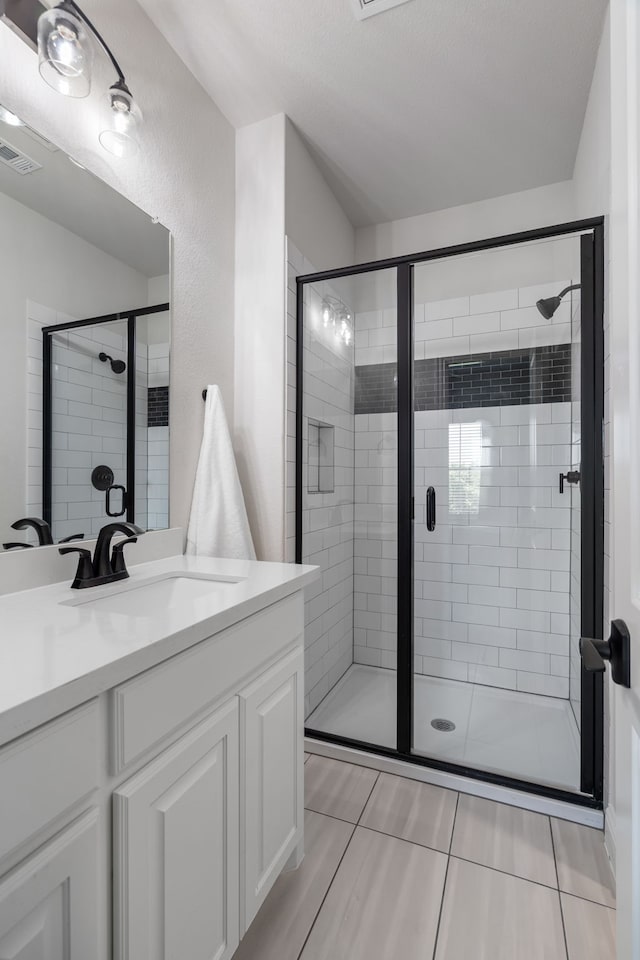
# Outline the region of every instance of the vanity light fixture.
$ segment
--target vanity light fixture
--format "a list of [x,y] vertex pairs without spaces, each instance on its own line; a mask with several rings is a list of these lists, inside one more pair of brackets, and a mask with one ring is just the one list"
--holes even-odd
[[12,126],[24,126],[24,122],[14,113],[2,105],[0,103],[0,121]]
[[95,40],[110,59],[118,79],[109,89],[103,111],[99,141],[106,151],[119,158],[132,157],[138,150],[137,132],[142,121],[142,115],[127,85],[125,77],[118,62],[100,33],[74,0],[62,0],[59,4],[39,16],[37,34],[40,74],[53,89],[69,97],[86,97],[90,91]]

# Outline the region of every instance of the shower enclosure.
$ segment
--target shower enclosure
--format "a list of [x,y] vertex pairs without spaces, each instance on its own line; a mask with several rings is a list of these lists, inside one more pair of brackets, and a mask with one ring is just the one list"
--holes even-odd
[[322,578],[306,599],[306,735],[589,806],[602,806],[602,677],[585,671],[579,654],[580,636],[603,636],[603,220],[595,219],[297,278],[296,457],[296,559],[322,566]]
[[38,430],[29,446],[30,468],[41,473],[41,488],[34,485],[29,507],[34,516],[41,516],[51,525],[54,541],[80,534],[93,537],[110,518],[122,518],[151,530],[168,527],[168,366],[170,331],[169,303],[165,303],[95,318],[68,321],[42,328],[42,360],[35,356],[32,361],[42,393],[42,431]]

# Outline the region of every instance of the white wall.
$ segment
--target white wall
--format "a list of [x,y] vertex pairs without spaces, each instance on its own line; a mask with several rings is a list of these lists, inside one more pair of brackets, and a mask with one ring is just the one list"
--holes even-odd
[[230,125],[137,4],[128,0],[86,0],[82,8],[107,35],[145,116],[139,155],[131,160],[116,160],[98,146],[99,111],[112,74],[98,53],[96,60],[96,82],[89,98],[75,101],[55,93],[39,78],[36,54],[5,27],[0,28],[0,82],[3,103],[132,201],[165,224],[173,233],[171,420],[171,507],[173,524],[186,525],[201,436],[203,409],[200,389],[209,382],[219,382],[230,417],[233,409],[233,328],[234,134]]
[[355,233],[354,229],[312,158],[293,124],[287,118],[286,127],[286,232],[288,237],[305,257],[313,263],[318,271],[347,265],[353,262],[355,257]]
[[530,190],[395,221],[359,228],[356,232],[356,262],[362,262],[417,252],[550,225],[573,219],[574,194],[571,180]]
[[295,315],[295,281],[287,276],[285,240],[289,235],[298,252],[319,270],[354,260],[354,231],[290,121],[282,114],[238,130],[236,142],[236,231],[235,410],[235,449],[258,559],[280,560],[285,557],[285,517],[287,496],[284,471],[288,430],[287,411],[290,420],[296,411],[287,409],[287,313]]
[[285,116],[278,115],[236,131],[236,263],[235,357],[235,444],[239,472],[258,559],[282,560],[284,533],[284,503],[285,315]]
[[[12,412],[3,418],[0,449],[0,535],[7,540],[10,522],[24,515],[26,504],[27,422],[27,301],[45,304],[55,316],[77,318],[96,316],[147,303],[148,279],[79,237],[4,194],[0,194],[0,220],[5,228],[0,233],[0,276],[2,283],[2,349],[0,353],[0,409]],[[39,403],[30,416],[40,417]]]

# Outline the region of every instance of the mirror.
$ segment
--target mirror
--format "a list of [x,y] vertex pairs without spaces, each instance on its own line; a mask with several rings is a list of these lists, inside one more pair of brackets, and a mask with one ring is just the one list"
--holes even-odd
[[[170,327],[170,235],[167,229],[73,161],[57,147],[27,127],[0,123],[0,263],[2,318],[0,334],[0,544],[37,544],[79,537],[91,538],[112,516],[130,520],[147,530],[168,527],[168,430]],[[12,524],[25,518],[45,521],[15,529]]]

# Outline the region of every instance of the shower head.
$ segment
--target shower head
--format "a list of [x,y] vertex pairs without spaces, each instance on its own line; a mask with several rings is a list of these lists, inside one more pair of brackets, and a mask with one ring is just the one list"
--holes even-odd
[[559,295],[539,300],[536,302],[536,306],[541,315],[548,320],[552,318],[560,305],[562,298],[570,291],[576,289],[580,289],[581,284],[575,284],[566,287],[561,291]]
[[114,359],[104,352],[99,352],[99,360],[103,362],[109,362],[112,370],[115,374],[122,374],[126,368],[126,363],[122,360]]

